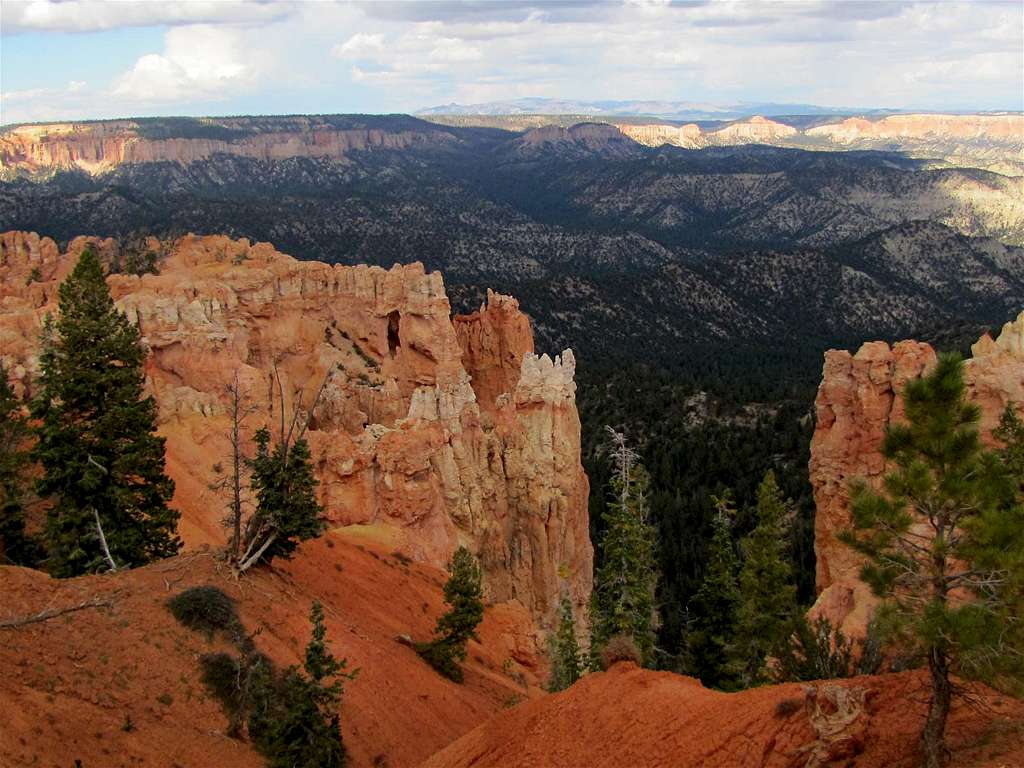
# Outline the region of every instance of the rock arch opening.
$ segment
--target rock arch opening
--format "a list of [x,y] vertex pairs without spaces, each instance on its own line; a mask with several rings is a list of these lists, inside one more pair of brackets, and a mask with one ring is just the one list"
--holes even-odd
[[394,357],[397,349],[401,346],[401,342],[399,333],[400,321],[400,315],[399,311],[395,310],[388,314],[388,321],[387,338],[390,357]]

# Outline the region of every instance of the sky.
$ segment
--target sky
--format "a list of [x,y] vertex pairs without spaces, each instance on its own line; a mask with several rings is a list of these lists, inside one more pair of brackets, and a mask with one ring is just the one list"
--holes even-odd
[[436,105],[540,97],[585,100],[666,100],[721,104],[744,102],[804,103],[832,107],[955,110],[1024,109],[1024,0],[982,0],[931,2],[885,0],[487,0],[483,2],[376,0],[370,2],[321,0],[0,0],[0,124],[125,116],[409,112]]

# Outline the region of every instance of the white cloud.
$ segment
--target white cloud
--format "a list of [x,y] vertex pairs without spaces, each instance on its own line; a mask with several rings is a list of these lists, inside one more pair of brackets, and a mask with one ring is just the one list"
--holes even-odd
[[277,0],[189,0],[185,2],[169,2],[165,0],[2,0],[3,34],[31,31],[85,32],[137,26],[180,25],[207,23],[267,22],[284,18],[295,11],[296,2]]
[[384,52],[384,35],[378,34],[355,33],[343,44],[335,45],[332,49],[332,56],[343,59],[358,59],[377,55]]
[[110,93],[116,97],[145,102],[215,99],[253,86],[258,72],[255,56],[248,53],[243,43],[241,33],[236,30],[206,25],[171,28],[165,35],[165,47],[162,54],[148,54],[139,58],[131,69],[115,80]]
[[[538,0],[495,2],[234,2],[27,2],[0,0],[5,31],[102,29],[145,24],[169,25],[163,49],[122,63],[123,72],[109,83],[92,82],[87,94],[43,90],[33,102],[4,94],[4,120],[53,111],[63,118],[136,114],[203,113],[211,102],[242,111],[407,111],[453,101],[464,103],[541,96],[577,99],[680,100],[719,103],[742,101],[802,102],[845,107],[940,108],[1024,108],[1024,6],[1019,2],[858,2],[725,0],[663,3],[596,2],[591,4]],[[73,62],[39,61],[40,80],[20,78],[19,88],[77,78]],[[21,70],[34,71],[37,62],[18,62]]]

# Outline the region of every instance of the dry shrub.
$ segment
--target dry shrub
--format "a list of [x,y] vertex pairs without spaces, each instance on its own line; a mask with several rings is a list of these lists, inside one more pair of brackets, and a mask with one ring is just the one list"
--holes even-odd
[[624,634],[620,634],[611,637],[601,652],[601,661],[602,669],[607,670],[613,665],[619,662],[631,662],[638,665],[642,665],[642,656],[632,637]]

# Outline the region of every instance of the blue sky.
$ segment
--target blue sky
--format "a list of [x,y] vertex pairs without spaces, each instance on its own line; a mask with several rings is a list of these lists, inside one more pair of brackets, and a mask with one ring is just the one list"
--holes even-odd
[[329,112],[406,112],[446,102],[472,103],[532,96],[583,99],[681,100],[725,104],[738,101],[808,103],[831,106],[961,110],[1024,109],[1024,4],[1020,0],[956,2],[760,0],[513,0],[481,2],[281,0],[151,2],[80,0],[1,0],[0,13],[0,123],[127,116]]

